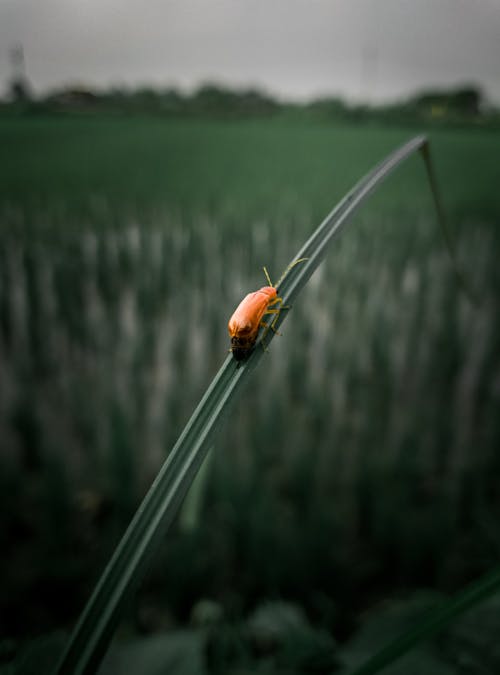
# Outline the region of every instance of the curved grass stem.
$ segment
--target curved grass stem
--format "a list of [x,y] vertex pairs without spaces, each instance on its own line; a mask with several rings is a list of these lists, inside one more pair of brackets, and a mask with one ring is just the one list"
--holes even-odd
[[[144,577],[151,559],[162,540],[207,453],[221,419],[227,414],[250,373],[262,357],[264,350],[256,348],[239,367],[231,355],[227,357],[184,429],[122,538],[79,619],[55,672],[58,675],[82,675],[94,672],[107,648],[126,602]],[[290,305],[320,263],[332,239],[353,213],[391,172],[415,152],[428,146],[426,136],[418,136],[396,150],[373,169],[351,190],[318,227],[292,261],[277,286],[284,305]],[[289,312],[278,313],[273,326],[277,329]],[[276,333],[270,330],[266,336],[266,349]]]

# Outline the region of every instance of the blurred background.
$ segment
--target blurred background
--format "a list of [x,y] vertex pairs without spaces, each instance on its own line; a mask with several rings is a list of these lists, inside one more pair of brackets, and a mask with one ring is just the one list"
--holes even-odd
[[[427,132],[460,268],[477,301],[471,302],[459,285],[438,224],[421,158],[414,157],[387,180],[336,240],[219,433],[211,453],[119,629],[101,673],[337,672],[367,656],[438,600],[496,566],[500,553],[500,375],[498,306],[500,235],[500,9],[496,0],[403,2],[274,0],[270,2],[92,0],[85,2],[3,0],[0,6],[0,440],[0,673],[48,671],[119,539],[186,422],[228,352],[227,320],[244,294],[265,284],[263,264],[276,280],[309,235],[353,184],[395,147],[419,133]],[[404,673],[500,673],[498,603],[491,602],[460,620],[407,660]]]

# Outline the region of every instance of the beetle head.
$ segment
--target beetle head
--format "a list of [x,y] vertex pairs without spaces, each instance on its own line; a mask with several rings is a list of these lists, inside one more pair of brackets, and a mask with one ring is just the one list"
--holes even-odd
[[231,339],[231,350],[234,357],[236,361],[242,361],[246,359],[250,354],[253,349],[254,343],[249,343],[248,339],[233,336]]

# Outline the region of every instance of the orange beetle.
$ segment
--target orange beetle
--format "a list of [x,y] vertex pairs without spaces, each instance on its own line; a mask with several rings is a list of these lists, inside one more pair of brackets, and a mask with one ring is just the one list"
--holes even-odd
[[[270,286],[265,286],[260,289],[245,296],[238,306],[228,322],[228,330],[231,342],[231,350],[235,359],[241,361],[248,357],[254,347],[260,327],[266,327],[266,334],[269,329],[275,330],[275,324],[282,309],[289,309],[283,305],[283,299],[277,295],[276,287],[272,284],[265,266],[264,271]],[[293,262],[285,271],[278,284],[282,281],[292,266],[307,259],[300,259]],[[261,320],[266,314],[274,314],[275,317],[270,324]]]

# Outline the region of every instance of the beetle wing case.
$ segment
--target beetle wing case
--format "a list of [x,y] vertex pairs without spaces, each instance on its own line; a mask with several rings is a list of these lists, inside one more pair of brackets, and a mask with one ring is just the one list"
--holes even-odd
[[276,289],[273,287],[264,287],[259,290],[248,294],[240,303],[233,314],[228,323],[228,330],[231,340],[231,348],[234,358],[239,361],[245,359],[250,353],[255,343],[262,318],[266,311],[270,302],[276,297]]

